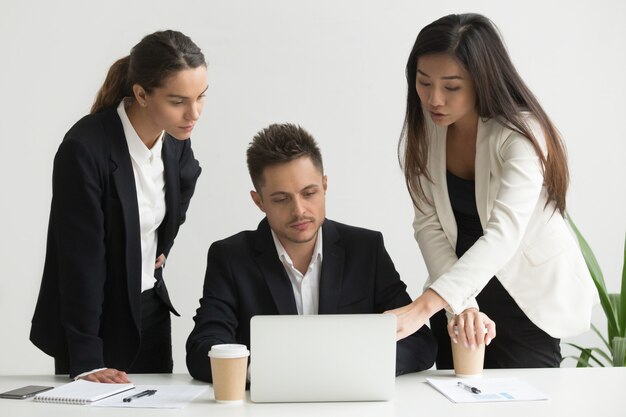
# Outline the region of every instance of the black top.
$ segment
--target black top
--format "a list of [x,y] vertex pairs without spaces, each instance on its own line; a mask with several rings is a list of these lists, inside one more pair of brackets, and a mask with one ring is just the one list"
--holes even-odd
[[475,181],[461,178],[447,171],[447,180],[449,197],[457,225],[458,233],[456,248],[456,253],[459,258],[483,235],[483,231],[477,209],[475,193]]

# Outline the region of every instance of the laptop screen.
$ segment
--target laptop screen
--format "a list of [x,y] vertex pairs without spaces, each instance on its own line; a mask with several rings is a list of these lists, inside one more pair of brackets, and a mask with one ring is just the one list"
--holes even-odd
[[355,315],[324,315],[256,316],[251,319],[251,335],[250,390],[252,402],[364,401],[390,400],[395,390],[396,320],[395,315],[383,314],[359,314]]

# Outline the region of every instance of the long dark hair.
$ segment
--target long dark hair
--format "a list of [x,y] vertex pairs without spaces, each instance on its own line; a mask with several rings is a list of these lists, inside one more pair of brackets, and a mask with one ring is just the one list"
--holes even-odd
[[98,92],[90,113],[96,113],[105,109],[117,106],[123,98],[133,98],[132,85],[137,84],[142,86],[146,92],[150,93],[153,89],[161,86],[163,81],[172,74],[181,70],[206,66],[205,58],[199,47],[187,36],[180,32],[171,30],[156,32],[146,36],[136,45],[132,49],[129,55],[116,61],[110,68],[103,84]]
[[[398,146],[398,154],[404,173],[406,184],[415,207],[421,210],[421,203],[433,204],[425,194],[421,180],[433,181],[427,168],[428,148],[426,138],[424,114],[415,86],[418,59],[425,54],[445,53],[452,55],[471,76],[476,92],[476,109],[480,118],[496,118],[531,141],[543,165],[544,183],[548,192],[548,201],[554,201],[557,209],[564,214],[569,178],[565,148],[560,135],[535,97],[514,68],[497,28],[490,20],[480,14],[453,14],[441,18],[423,28],[418,35],[406,65],[406,76],[408,88],[404,125]],[[523,112],[528,112],[536,119],[544,134],[547,146],[547,158],[543,153]]]

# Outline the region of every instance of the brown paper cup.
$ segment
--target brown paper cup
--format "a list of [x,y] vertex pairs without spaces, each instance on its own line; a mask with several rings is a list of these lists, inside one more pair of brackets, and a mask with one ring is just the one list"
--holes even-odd
[[[459,343],[455,343],[451,341],[453,361],[455,373],[457,377],[478,377],[482,375],[484,364],[485,347],[484,343],[476,346],[474,350]],[[456,334],[457,332],[456,326],[454,330]]]
[[237,403],[242,402],[245,396],[245,387],[246,383],[247,367],[249,352],[245,345],[229,344],[213,345],[209,353],[211,364],[214,394],[216,402],[221,403]]
[[465,378],[470,377],[477,377],[482,375],[484,363],[484,357],[485,345],[483,344],[476,346],[475,350],[468,349],[460,343],[456,343],[452,342],[452,352],[454,368],[456,376]]

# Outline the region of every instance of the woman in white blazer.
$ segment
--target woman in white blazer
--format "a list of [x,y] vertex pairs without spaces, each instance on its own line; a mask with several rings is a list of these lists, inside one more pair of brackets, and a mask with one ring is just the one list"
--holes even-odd
[[[448,15],[423,28],[417,38],[406,67],[408,92],[405,123],[399,149],[406,182],[415,207],[414,231],[429,273],[424,292],[410,305],[393,311],[398,317],[398,338],[412,333],[430,319],[432,329],[439,342],[437,368],[452,368],[450,341],[473,347],[486,342],[485,367],[558,367],[561,361],[560,338],[576,335],[589,328],[592,305],[596,303],[597,295],[581,254],[563,219],[568,181],[567,160],[560,136],[541,106],[515,70],[493,23],[480,14]],[[498,336],[495,340],[495,322],[498,326]]]

